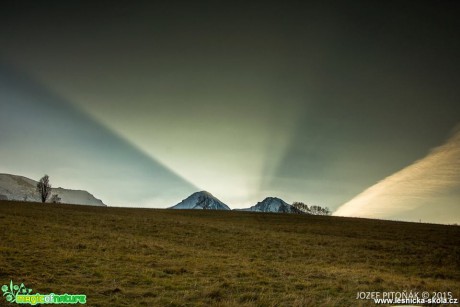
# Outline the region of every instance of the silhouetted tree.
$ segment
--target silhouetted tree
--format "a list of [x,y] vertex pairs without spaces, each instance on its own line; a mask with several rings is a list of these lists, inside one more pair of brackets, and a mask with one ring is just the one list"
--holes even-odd
[[299,210],[308,214],[317,215],[330,215],[331,213],[331,211],[326,207],[323,208],[323,207],[315,205],[309,207],[309,206],[301,202],[295,202],[291,205],[295,208]]
[[53,194],[51,198],[51,202],[54,203],[59,203],[61,202],[61,198],[57,195],[59,194]]
[[37,184],[37,190],[40,195],[41,199],[42,202],[45,203],[51,193],[51,185],[49,182],[49,177],[50,176],[46,175],[42,177]]
[[295,208],[303,212],[308,213],[310,212],[309,206],[302,202],[295,202],[291,205]]

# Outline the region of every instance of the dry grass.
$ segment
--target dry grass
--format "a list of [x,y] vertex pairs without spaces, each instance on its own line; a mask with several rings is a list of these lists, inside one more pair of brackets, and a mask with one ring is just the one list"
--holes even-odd
[[456,298],[460,297],[460,227],[439,225],[330,217],[238,212],[192,211],[110,208],[0,201],[0,285],[10,281],[23,282],[36,293],[83,293],[87,295],[89,306],[304,306],[355,306],[369,303],[355,300],[357,291],[453,291]]

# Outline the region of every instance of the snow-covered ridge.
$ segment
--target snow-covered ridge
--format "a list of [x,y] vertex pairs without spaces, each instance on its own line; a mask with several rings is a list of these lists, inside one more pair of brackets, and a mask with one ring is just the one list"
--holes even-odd
[[240,211],[266,212],[290,213],[295,213],[299,214],[303,213],[303,212],[279,198],[273,197],[267,197],[261,202],[259,202],[255,205],[249,208],[243,209],[237,209]]
[[[21,176],[0,173],[0,200],[11,200],[41,202],[40,196],[36,190],[37,181]],[[268,197],[249,208],[243,209],[233,209],[237,211],[266,212],[281,213],[310,214],[315,214],[324,215],[325,213],[317,208],[322,209],[318,206],[314,206],[302,208],[296,205],[303,203],[298,203],[294,206],[276,197]],[[228,206],[210,193],[206,191],[202,191],[194,193],[179,203],[168,209],[188,209],[211,210],[231,210]],[[61,187],[52,189],[51,195],[57,194],[61,203],[72,204],[98,206],[106,206],[102,201],[96,198],[87,191],[66,189]],[[46,201],[51,203],[51,197]]]
[[[8,174],[0,174],[0,200],[8,200],[31,201],[41,202],[40,197],[36,190],[37,181],[35,181],[26,177]],[[52,189],[51,195],[56,194],[61,198],[60,202],[68,204],[88,205],[95,206],[106,206],[103,202],[95,197],[87,191],[66,189],[61,187]]]
[[176,205],[169,209],[191,209],[224,210],[231,210],[228,206],[215,197],[211,193],[204,191],[194,193]]

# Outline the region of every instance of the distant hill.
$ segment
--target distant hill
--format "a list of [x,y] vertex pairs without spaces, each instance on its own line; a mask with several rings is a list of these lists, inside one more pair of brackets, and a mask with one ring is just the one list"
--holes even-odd
[[194,193],[176,205],[168,209],[195,209],[216,210],[231,210],[228,206],[215,197],[211,193],[204,191]]
[[267,212],[288,213],[305,214],[305,213],[282,200],[282,199],[274,197],[268,197],[264,199],[264,200],[249,208],[243,209],[238,209],[238,211],[244,211],[263,212]]
[[[7,200],[34,201],[39,202],[41,201],[39,195],[36,190],[37,181],[30,179],[26,177],[9,174],[0,174],[0,200]],[[60,188],[52,188],[52,195],[56,194],[61,198],[60,202],[68,204],[99,206],[106,206],[102,201],[94,197],[93,195],[86,191],[80,190],[72,190],[59,187]]]

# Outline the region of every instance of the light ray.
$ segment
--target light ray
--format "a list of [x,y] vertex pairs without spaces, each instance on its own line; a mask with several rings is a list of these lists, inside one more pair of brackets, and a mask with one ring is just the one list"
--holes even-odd
[[[460,130],[457,126],[452,136],[445,144],[434,149],[424,158],[418,161],[372,186],[343,205],[333,213],[338,216],[350,216],[376,218],[385,218],[411,220],[420,220],[444,223],[452,223],[460,221]],[[438,214],[433,214],[434,210]]]

